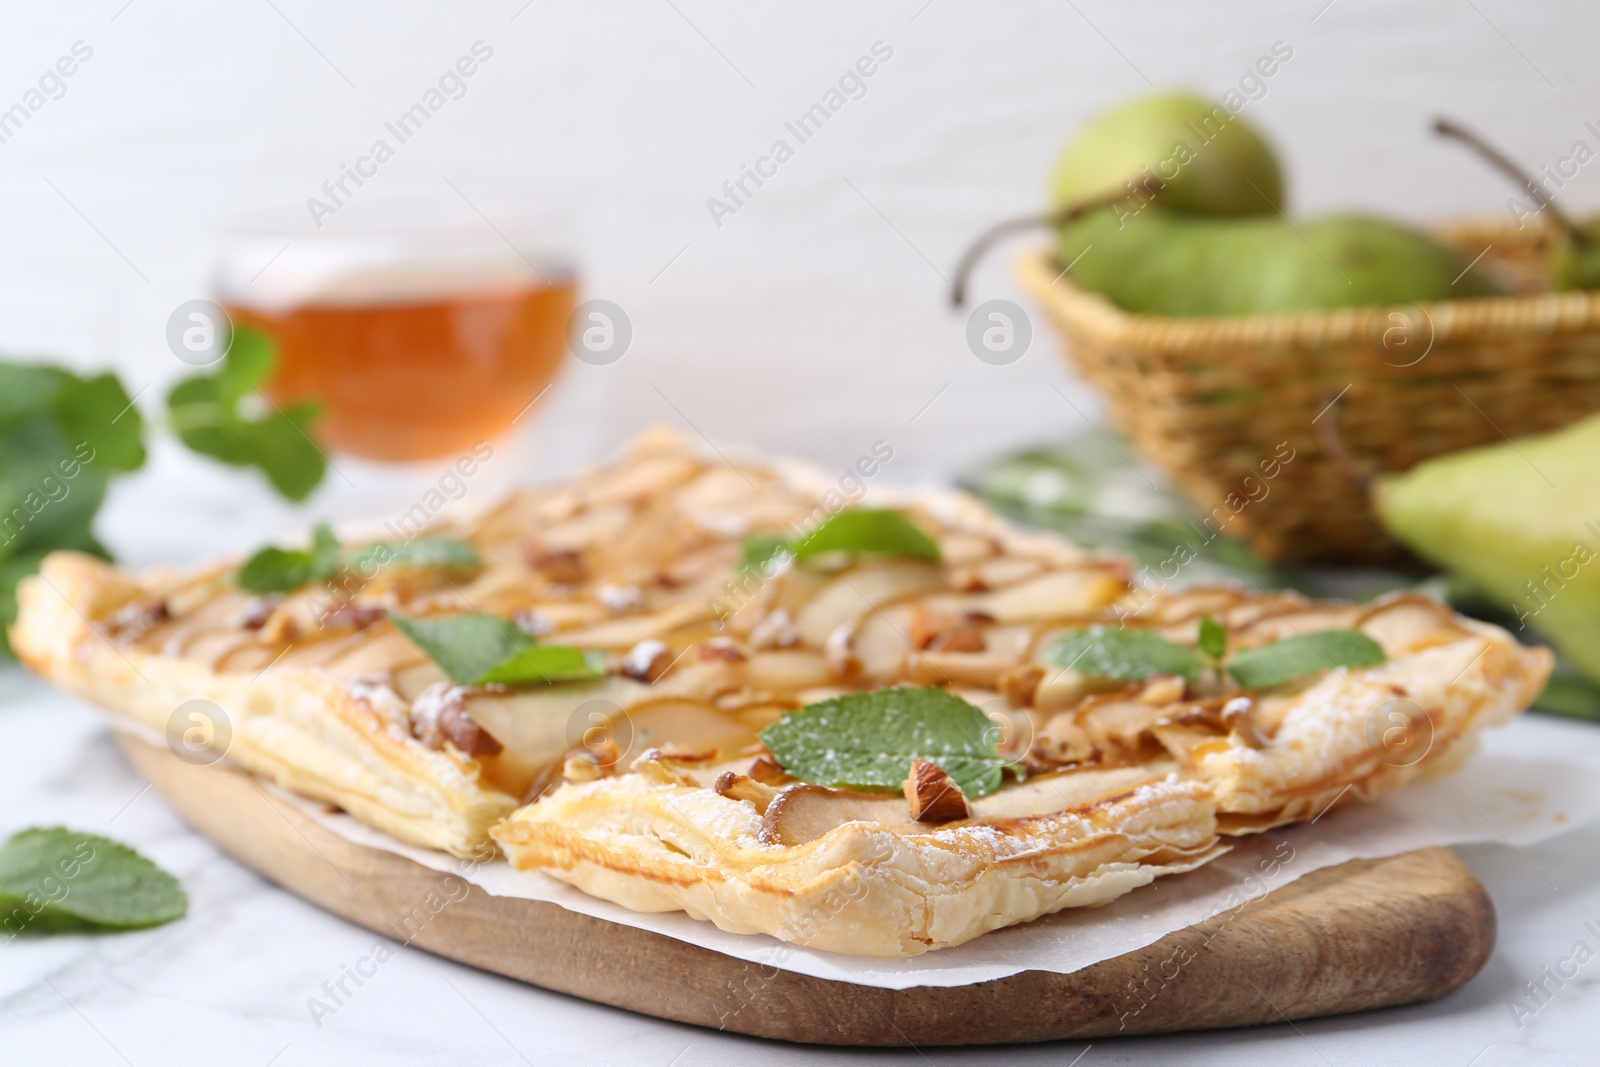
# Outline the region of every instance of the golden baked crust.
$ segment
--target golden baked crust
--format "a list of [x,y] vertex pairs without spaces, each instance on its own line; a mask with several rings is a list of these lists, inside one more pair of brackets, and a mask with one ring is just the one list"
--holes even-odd
[[1048,813],[1030,816],[992,816],[945,827],[863,821],[846,823],[811,841],[787,847],[765,839],[763,812],[754,801],[726,798],[668,760],[646,759],[632,773],[584,786],[566,785],[494,829],[494,835],[517,867],[539,867],[591,893],[640,911],[682,910],[731,932],[768,934],[809,947],[868,957],[903,957],[964,942],[983,933],[1069,907],[1101,905],[1162,875],[1193,869],[1221,852],[1208,792],[1202,784],[1142,770],[1100,772],[1101,783],[1076,783],[1078,796],[1051,799]]
[[[640,437],[613,463],[548,489],[520,491],[474,519],[434,521],[425,532],[469,539],[486,564],[471,580],[403,571],[270,597],[252,597],[236,587],[234,564],[131,574],[78,553],[55,553],[18,589],[19,617],[10,636],[19,659],[37,674],[82,697],[131,715],[158,732],[187,723],[177,712],[187,700],[213,701],[233,728],[227,757],[283,786],[332,803],[404,841],[469,856],[584,734],[597,713],[675,697],[690,703],[665,715],[668,727],[704,708],[747,740],[766,722],[809,696],[893,680],[868,677],[824,646],[837,628],[872,604],[944,585],[946,572],[929,564],[892,562],[843,575],[800,611],[810,591],[747,577],[739,568],[743,538],[762,529],[798,529],[855,501],[861,477],[828,476],[805,464],[734,462],[698,451],[673,432],[655,430]],[[484,611],[521,620],[545,640],[605,651],[612,669],[606,680],[526,690],[458,689],[383,617],[396,608],[412,614]],[[943,540],[954,559],[999,561],[1065,582],[1063,603],[1097,610],[1125,589],[1121,562],[1096,558],[1048,537],[1011,530],[979,505],[959,495],[929,492],[895,498]],[[498,753],[468,752],[415,729],[425,706],[456,701],[503,746]],[[797,634],[752,635],[754,626],[780,618],[779,601],[795,605]],[[384,535],[419,532],[402,517]],[[666,653],[639,659],[657,642]]]
[[[334,804],[406,842],[472,855],[492,835],[517,867],[540,870],[638,910],[682,909],[726,927],[862,955],[911,955],[1067,907],[1094,904],[1217,855],[1226,837],[1292,822],[1460,764],[1483,728],[1506,720],[1538,695],[1552,657],[1418,595],[1398,595],[1362,607],[1221,587],[1135,596],[1125,561],[1086,553],[1050,536],[1013,529],[966,495],[928,491],[858,491],[868,471],[837,478],[796,462],[757,463],[701,453],[673,434],[650,433],[612,464],[550,489],[520,491],[479,517],[428,528],[471,541],[485,564],[474,576],[399,571],[263,599],[239,591],[233,566],[131,575],[79,554],[57,553],[21,589],[12,642],[24,664],[65,688],[166,731],[187,700],[214,701],[233,725],[228,757],[284,786]],[[784,712],[841,692],[897,685],[942,686],[958,693],[1006,727],[1002,748],[1028,775],[973,803],[968,817],[934,827],[914,822],[905,797],[851,794],[797,783],[764,757],[755,733]],[[1202,615],[1222,622],[1235,649],[1329,628],[1360,628],[1386,650],[1381,666],[1325,673],[1307,685],[1247,694],[1165,678],[1110,684],[1055,665],[1048,652],[1059,634],[1095,623],[1143,628],[1192,646]],[[384,617],[389,610],[421,615],[482,611],[512,618],[545,641],[604,652],[609,672],[601,681],[512,690],[456,686]],[[941,562],[875,557],[753,571],[741,565],[744,538],[771,529],[795,535],[856,502],[900,508],[939,543]],[[435,728],[445,709],[489,739],[483,746]]]
[[[1315,818],[1330,809],[1456,767],[1472,752],[1479,730],[1504,722],[1537,696],[1551,667],[1548,649],[1524,649],[1500,629],[1458,617],[1433,600],[1403,594],[1364,608],[1283,599],[1273,605],[1233,590],[1208,589],[1157,599],[1128,620],[1180,638],[1202,613],[1228,621],[1234,639],[1259,644],[1299,630],[1356,627],[1379,641],[1389,658],[1379,667],[1328,673],[1307,687],[1267,696],[1229,721],[1218,717],[1220,701],[1160,700],[1161,681],[1080,699],[1042,722],[1030,750],[1043,773],[975,802],[970,818],[935,828],[909,822],[899,798],[877,798],[882,816],[854,821],[850,809],[819,837],[790,845],[771,829],[786,792],[815,786],[717,788],[713,773],[743,770],[749,761],[701,767],[654,755],[627,774],[563,787],[492,829],[514,866],[548,872],[589,892],[639,910],[681,909],[735,932],[758,931],[813,947],[867,956],[903,956],[950,945],[1067,907],[1103,903],[1160,875],[1190,869],[1225,850],[1219,839]],[[1121,755],[1049,767],[1048,752],[1063,745],[1077,755],[1084,735]]]

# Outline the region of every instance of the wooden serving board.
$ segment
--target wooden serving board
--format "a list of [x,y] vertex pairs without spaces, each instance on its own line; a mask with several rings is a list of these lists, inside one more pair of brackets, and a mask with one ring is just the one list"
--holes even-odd
[[[551,903],[491,896],[476,886],[436,914],[410,942],[433,953],[559,992],[667,1019],[783,1040],[840,1045],[947,1045],[1025,1042],[1237,1026],[1335,1014],[1437,998],[1462,986],[1484,966],[1493,948],[1497,920],[1487,892],[1453,851],[1435,848],[1378,861],[1358,861],[1313,872],[1240,909],[1218,933],[1189,927],[1141,949],[1067,975],[1036,971],[967,986],[889,990],[820,979],[753,964],[654,933],[567,911]],[[251,775],[224,766],[194,767],[161,748],[117,733],[122,752],[188,822],[241,862],[280,886],[365,928],[395,938],[396,922],[432,891],[444,895],[446,875],[387,852],[350,844],[267,792]]]

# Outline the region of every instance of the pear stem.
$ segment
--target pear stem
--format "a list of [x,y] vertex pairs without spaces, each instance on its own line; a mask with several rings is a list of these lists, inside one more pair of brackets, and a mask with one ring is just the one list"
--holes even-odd
[[1526,170],[1504,153],[1467,128],[1447,118],[1437,118],[1432,127],[1437,134],[1464,143],[1485,160],[1524,188],[1551,216],[1578,248],[1586,248],[1590,242],[1589,236],[1562,210]]
[[957,264],[950,291],[951,307],[959,308],[964,305],[970,275],[977,264],[993,246],[1012,234],[1038,228],[1056,228],[1078,219],[1092,211],[1128,201],[1139,196],[1141,190],[1154,194],[1159,192],[1160,186],[1151,183],[1160,180],[1145,176],[1132,190],[1094,198],[1071,205],[1049,214],[1021,216],[996,223],[981,233],[968,247]]

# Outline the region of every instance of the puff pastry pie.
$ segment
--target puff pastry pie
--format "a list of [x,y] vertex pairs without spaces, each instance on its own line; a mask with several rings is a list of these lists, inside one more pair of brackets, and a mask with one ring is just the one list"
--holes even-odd
[[[1135,596],[1127,563],[1008,525],[966,495],[932,491],[877,491],[802,464],[705,456],[672,433],[650,432],[613,463],[560,486],[519,492],[475,518],[442,521],[429,532],[468,540],[483,563],[471,576],[397,567],[331,590],[320,583],[266,598],[239,589],[237,563],[130,575],[86,556],[59,552],[21,586],[13,646],[28,667],[64,688],[166,731],[185,701],[211,700],[231,721],[230,759],[297,792],[327,801],[406,842],[468,855],[492,836],[516,867],[539,870],[637,910],[683,910],[722,926],[847,953],[894,958],[952,944],[1066,907],[1103,903],[1162,874],[1190,869],[1224,850],[1226,837],[1290,823],[1459,764],[1482,728],[1507,720],[1539,694],[1551,656],[1420,596],[1398,595],[1363,607],[1217,587]],[[918,797],[809,785],[773,761],[756,734],[787,712],[843,692],[932,685],[957,693],[1003,726],[1000,752],[1015,762],[1002,787],[931,822],[917,820]],[[1198,687],[1170,675],[1113,683],[1058,665],[1049,650],[1060,635],[1099,622],[1148,631],[1192,647],[1201,617],[1219,621],[1238,650],[1324,629],[1358,629],[1383,648],[1385,662],[1256,692]],[[387,619],[471,613],[506,617],[540,640],[603,654],[602,678],[541,686],[458,685]],[[746,539],[775,530],[794,538],[845,509],[868,504],[896,509],[936,542],[938,560],[870,555],[828,557],[819,566],[748,567]]]

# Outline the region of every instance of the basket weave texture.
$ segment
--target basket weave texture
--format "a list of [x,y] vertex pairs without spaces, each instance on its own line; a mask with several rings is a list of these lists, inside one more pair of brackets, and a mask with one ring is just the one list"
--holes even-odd
[[1488,249],[1476,268],[1497,270],[1520,289],[1513,295],[1415,305],[1346,308],[1317,312],[1217,318],[1179,318],[1121,312],[1101,296],[1078,289],[1049,252],[1032,252],[1017,263],[1019,282],[1046,309],[1078,371],[1107,396],[1112,423],[1204,513],[1210,530],[1243,539],[1264,558],[1286,561],[1384,562],[1402,555],[1373,515],[1367,484],[1375,474],[1400,471],[1437,454],[1556,429],[1600,409],[1600,292],[1549,292],[1543,266],[1550,239],[1544,230],[1462,223],[1435,234],[1471,258]]

